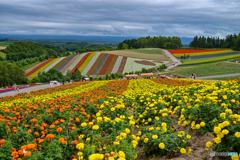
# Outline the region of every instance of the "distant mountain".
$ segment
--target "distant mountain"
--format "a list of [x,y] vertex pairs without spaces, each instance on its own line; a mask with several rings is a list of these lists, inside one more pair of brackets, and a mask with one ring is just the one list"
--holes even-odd
[[[118,43],[124,41],[122,40],[131,39],[137,39],[141,37],[125,37],[107,36],[88,36],[70,35],[12,35],[0,34],[0,39],[7,38],[21,40],[40,40],[57,41],[61,41],[68,42],[75,41],[96,42],[113,42]],[[182,40],[182,44],[189,44],[193,39],[194,38],[190,38],[182,37],[181,40]]]
[[180,39],[181,39],[183,45],[189,45],[189,43],[194,39],[192,38],[181,37]]

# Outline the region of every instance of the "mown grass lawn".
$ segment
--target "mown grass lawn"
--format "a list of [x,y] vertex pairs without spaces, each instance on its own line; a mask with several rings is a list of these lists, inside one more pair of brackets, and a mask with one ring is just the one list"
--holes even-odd
[[203,80],[232,80],[239,79],[240,76],[234,76],[232,77],[225,77],[213,78],[209,78]]
[[213,63],[203,64],[195,67],[189,68],[174,71],[166,72],[168,73],[172,73],[183,76],[188,77],[189,77],[194,73],[196,73],[196,76],[199,77],[205,76],[218,75],[227,74],[236,73],[240,73],[240,64],[238,63],[220,62],[217,62]]
[[11,43],[1,42],[0,41],[0,46],[8,47]]

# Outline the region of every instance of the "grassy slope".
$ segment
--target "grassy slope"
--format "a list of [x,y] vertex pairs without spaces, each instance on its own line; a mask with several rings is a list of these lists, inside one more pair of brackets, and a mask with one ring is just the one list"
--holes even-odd
[[231,80],[238,79],[240,76],[234,76],[232,77],[223,77],[217,78],[213,78],[203,79],[206,80]]
[[1,42],[0,41],[0,46],[8,47],[11,43]]
[[166,72],[169,73],[173,73],[184,76],[189,77],[195,72],[198,77],[207,76],[216,75],[227,74],[236,73],[240,73],[240,64],[225,62],[214,62],[216,63],[211,63],[200,65],[195,67],[189,68],[174,71]]
[[6,56],[6,54],[2,52],[0,52],[0,57],[5,58]]

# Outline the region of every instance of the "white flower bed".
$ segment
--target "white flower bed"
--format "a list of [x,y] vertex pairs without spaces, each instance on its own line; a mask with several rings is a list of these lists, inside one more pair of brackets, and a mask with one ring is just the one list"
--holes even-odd
[[118,56],[117,61],[116,61],[114,66],[111,72],[111,75],[113,73],[117,73],[118,70],[120,65],[123,58],[123,56]]
[[63,57],[59,59],[50,65],[41,72],[45,72],[43,71],[47,72],[48,71],[57,64],[63,59],[66,57]]
[[[143,67],[144,68],[148,69],[160,66],[163,64],[165,64],[169,62],[170,61],[161,61],[165,63],[161,63],[153,62],[156,60],[150,60],[142,59],[132,58],[128,57],[123,71],[123,75],[125,72],[140,71],[141,71]],[[143,60],[152,62],[156,64],[156,66],[148,65],[141,64],[134,62],[137,61],[141,61]]]

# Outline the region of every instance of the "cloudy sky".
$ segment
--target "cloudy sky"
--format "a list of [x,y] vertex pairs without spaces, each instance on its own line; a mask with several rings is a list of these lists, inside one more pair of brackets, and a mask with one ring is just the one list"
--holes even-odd
[[124,36],[133,37],[156,36],[167,36],[192,37],[196,35],[215,36],[224,37],[228,34],[236,33],[237,35],[240,31],[240,0],[0,0],[0,34],[42,35],[74,35],[97,36]]

